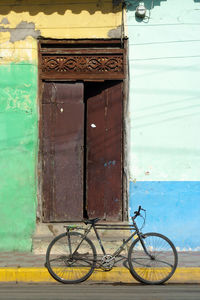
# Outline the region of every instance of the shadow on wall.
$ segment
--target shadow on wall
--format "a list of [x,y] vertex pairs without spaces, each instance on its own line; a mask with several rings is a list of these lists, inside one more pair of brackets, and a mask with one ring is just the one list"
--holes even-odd
[[8,15],[12,11],[18,13],[29,12],[30,16],[34,16],[41,12],[46,15],[50,15],[56,12],[56,13],[60,15],[64,15],[68,9],[74,14],[79,14],[83,11],[87,11],[91,15],[98,11],[101,11],[101,13],[106,14],[114,12],[115,13],[121,11],[121,6],[122,0],[110,0],[106,1],[100,0],[56,0],[53,1],[49,0],[40,0],[30,1],[24,0],[18,1],[11,0],[7,1],[0,1],[0,15]]
[[127,9],[130,11],[135,11],[136,8],[140,2],[144,2],[144,4],[147,10],[149,10],[153,7],[162,5],[161,4],[161,2],[165,2],[168,0],[142,0],[144,1],[138,0],[126,0]]
[[[168,0],[125,0],[128,10],[134,11],[140,2],[144,2],[145,6],[148,10],[152,8],[153,5],[153,7],[157,6],[160,6],[161,4],[161,2],[165,2]],[[192,1],[200,3],[200,0],[194,0]]]

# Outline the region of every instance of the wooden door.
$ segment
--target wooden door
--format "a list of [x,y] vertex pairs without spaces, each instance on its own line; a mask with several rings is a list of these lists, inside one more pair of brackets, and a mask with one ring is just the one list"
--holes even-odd
[[44,221],[51,222],[73,221],[82,219],[83,215],[83,161],[84,127],[84,114],[83,91],[83,83],[51,82],[44,82],[44,88],[42,102],[42,141],[43,165],[42,169],[43,175],[43,215]]
[[106,82],[90,83],[45,82],[42,103],[42,142],[43,164],[42,172],[43,184],[43,219],[47,222],[80,221],[85,216],[90,218],[99,217],[108,221],[118,221],[122,220],[122,82],[116,81],[104,81]]
[[87,109],[87,163],[86,175],[87,177],[86,190],[86,210],[89,218],[98,217],[102,218],[108,221],[122,221],[122,98],[122,82],[116,81],[106,81],[104,82],[87,84],[85,93],[86,97]]

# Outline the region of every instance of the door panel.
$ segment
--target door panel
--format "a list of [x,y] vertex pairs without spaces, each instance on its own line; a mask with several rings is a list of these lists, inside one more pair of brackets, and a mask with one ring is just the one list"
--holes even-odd
[[101,83],[89,84],[88,83],[86,96],[87,100],[87,168],[86,172],[87,180],[87,186],[86,193],[87,197],[86,204],[87,213],[89,218],[98,217],[103,218],[109,221],[118,221],[122,220],[122,83],[110,81]]
[[[122,107],[122,82],[108,81],[99,83],[85,83],[83,87],[83,83],[51,82],[45,82],[42,103],[42,126],[43,178],[43,207],[44,221],[49,222],[78,221],[82,219],[84,210],[89,218],[100,217],[108,221],[118,221],[122,220]],[[85,114],[84,109],[84,96],[87,109]],[[83,151],[84,148],[88,150],[84,155]],[[85,95],[82,94],[85,87]]]
[[83,215],[83,155],[84,133],[84,114],[83,91],[83,83],[49,82],[45,82],[42,105],[43,132],[42,136],[43,168],[43,193],[44,203],[43,208],[45,221],[57,222],[74,220],[80,220]]

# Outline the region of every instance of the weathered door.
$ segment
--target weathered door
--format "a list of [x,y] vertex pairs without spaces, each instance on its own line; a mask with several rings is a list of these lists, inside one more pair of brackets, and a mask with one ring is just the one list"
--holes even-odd
[[84,132],[84,114],[83,91],[83,83],[51,82],[44,82],[44,88],[42,102],[42,130],[43,174],[43,215],[44,221],[52,221],[56,222],[75,220],[80,220],[83,216],[83,154]]
[[118,221],[122,220],[122,82],[116,81],[104,81],[106,82],[95,83],[91,83],[86,86],[87,110],[87,165],[86,174],[87,178],[86,189],[86,207],[87,213],[89,218],[99,217],[109,221]]
[[118,81],[106,81],[104,82],[80,83],[58,82],[44,82],[44,88],[42,102],[42,123],[43,183],[43,215],[44,221],[49,222],[75,221],[87,216],[90,218],[99,217],[109,221],[118,221],[122,220],[122,82]]

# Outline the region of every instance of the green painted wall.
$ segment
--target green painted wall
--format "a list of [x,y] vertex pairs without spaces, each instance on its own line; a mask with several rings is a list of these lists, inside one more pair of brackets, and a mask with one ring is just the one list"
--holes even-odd
[[31,236],[35,229],[36,211],[36,177],[37,143],[37,102],[37,66],[31,64],[27,62],[13,63],[6,65],[0,65],[0,163],[0,251],[7,250],[14,250],[27,251],[31,250],[32,244]]

